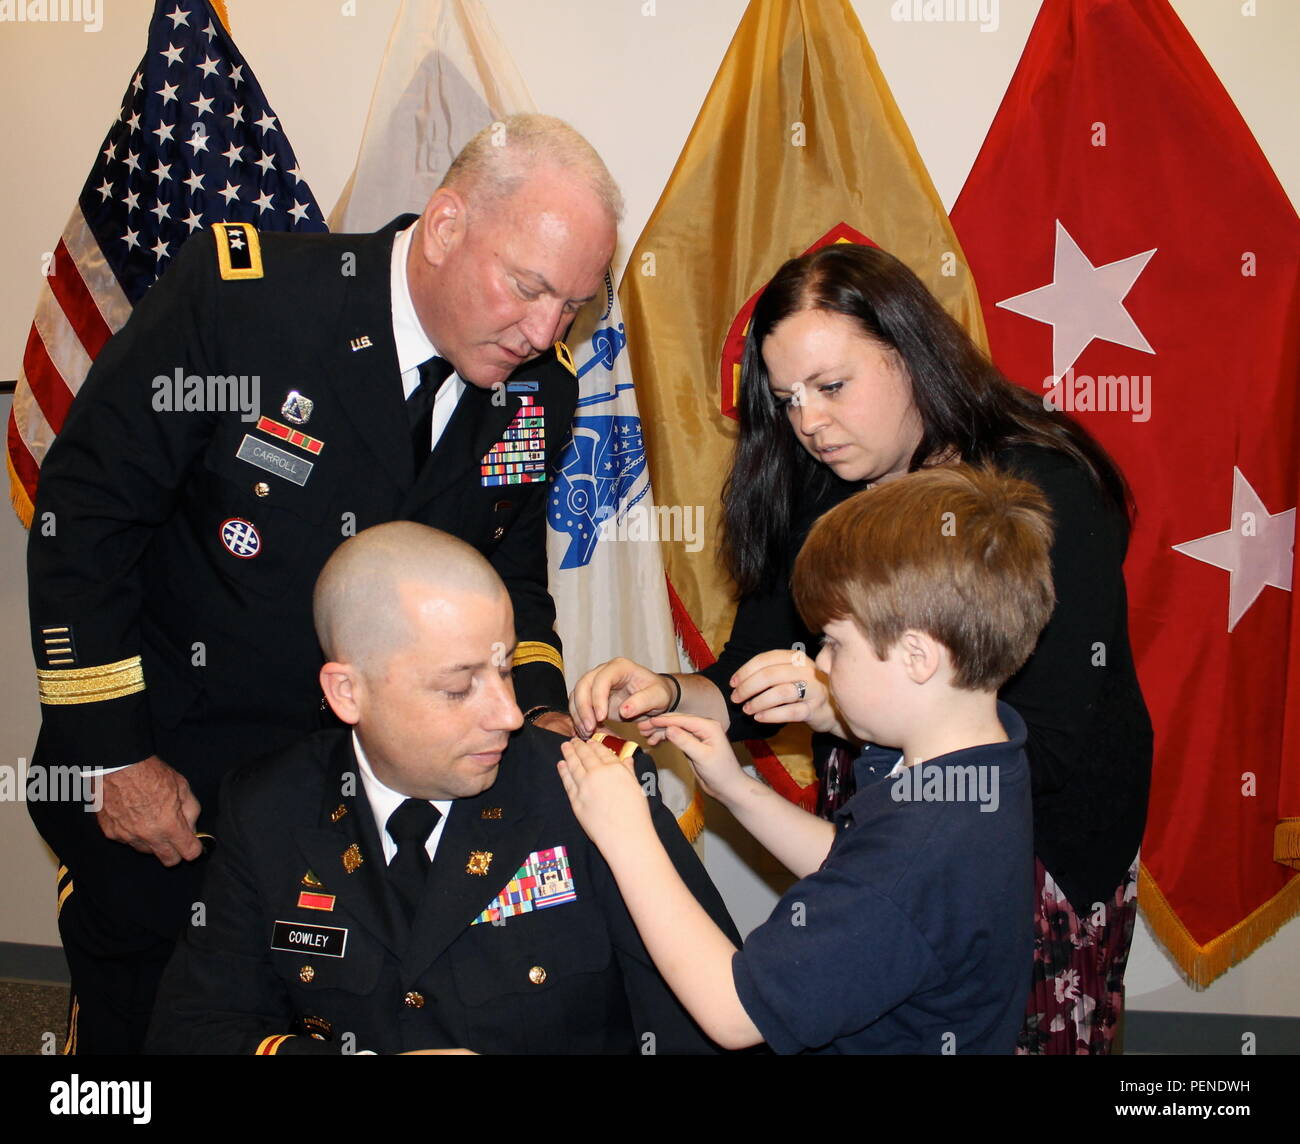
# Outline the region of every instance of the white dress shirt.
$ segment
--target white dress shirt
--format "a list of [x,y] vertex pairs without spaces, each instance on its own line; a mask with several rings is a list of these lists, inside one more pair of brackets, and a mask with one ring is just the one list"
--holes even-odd
[[[409,398],[419,384],[418,366],[433,356],[441,356],[425,332],[416,314],[410,293],[406,267],[408,254],[417,223],[399,233],[394,240],[390,272],[390,286],[393,332],[405,398]],[[430,448],[436,447],[467,385],[454,371],[437,392],[433,407]]]
[[[377,832],[382,844],[386,863],[390,863],[396,854],[397,845],[386,830],[387,818],[409,797],[387,787],[375,775],[357,735],[353,729],[352,741],[361,776],[362,785],[374,816]],[[454,800],[429,800],[441,813],[441,817],[427,839],[425,847],[428,857],[432,860]]]

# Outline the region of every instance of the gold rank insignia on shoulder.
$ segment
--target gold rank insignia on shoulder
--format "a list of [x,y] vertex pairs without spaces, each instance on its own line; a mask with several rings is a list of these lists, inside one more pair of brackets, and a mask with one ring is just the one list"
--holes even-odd
[[310,868],[303,876],[301,880],[301,885],[306,888],[313,889],[323,888],[323,884]]
[[336,823],[344,817],[347,813],[347,806],[341,803],[335,810],[331,812],[330,819],[332,823]]
[[562,365],[576,378],[577,372],[571,352],[565,342],[561,341],[557,341],[554,345],[556,356]]
[[352,843],[341,855],[342,862],[346,872],[349,874],[353,873],[362,864],[364,860],[357,843]]
[[489,871],[493,856],[493,852],[477,851],[471,851],[468,857],[466,873],[485,877]]
[[259,279],[263,277],[263,269],[259,235],[256,228],[247,223],[216,223],[212,228],[215,237],[220,275],[223,280]]
[[481,811],[481,819],[490,820],[498,820],[502,818],[502,808],[497,807],[485,808]]

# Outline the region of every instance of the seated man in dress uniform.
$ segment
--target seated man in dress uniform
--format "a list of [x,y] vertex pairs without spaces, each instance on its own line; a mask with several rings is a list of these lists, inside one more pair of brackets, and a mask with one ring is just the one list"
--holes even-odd
[[[234,771],[223,789],[226,808],[203,897],[163,979],[149,1040],[150,1051],[251,1054],[377,1052],[465,1048],[477,1052],[676,1053],[714,1050],[654,969],[606,864],[576,822],[556,772],[562,736],[524,722],[510,677],[515,631],[510,598],[496,572],[473,547],[413,521],[372,527],[342,545],[327,563],[315,587],[313,615],[328,661],[319,674],[326,698],[348,729],[322,730],[277,756]],[[634,760],[661,840],[688,886],[723,930],[736,937],[723,903],[657,792],[654,764],[640,754]]]

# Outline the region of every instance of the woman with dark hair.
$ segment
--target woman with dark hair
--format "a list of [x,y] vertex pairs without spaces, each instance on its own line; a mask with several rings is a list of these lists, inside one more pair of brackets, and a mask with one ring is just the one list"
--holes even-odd
[[805,648],[818,636],[804,627],[793,607],[788,583],[794,559],[815,518],[857,490],[917,469],[957,461],[992,464],[1038,485],[1052,507],[1055,525],[1052,562],[1057,605],[1031,659],[999,692],[1025,719],[1034,796],[1037,909],[1033,983],[1018,1052],[1106,1053],[1122,1006],[1124,973],[1136,914],[1136,856],[1145,823],[1152,748],[1151,728],[1131,657],[1122,566],[1133,513],[1127,486],[1114,463],[1082,427],[1002,376],[908,268],[878,248],[837,243],[784,264],[755,306],[742,362],[738,442],[724,493],[724,555],[741,597],[731,636],[716,665],[696,674],[662,675],[620,658],[584,675],[572,696],[573,719],[584,735],[607,717],[642,720],[642,734],[659,741],[645,718],[672,709],[718,719],[733,741],[766,736],[790,721],[812,726],[823,813],[829,814],[853,793],[845,731]]

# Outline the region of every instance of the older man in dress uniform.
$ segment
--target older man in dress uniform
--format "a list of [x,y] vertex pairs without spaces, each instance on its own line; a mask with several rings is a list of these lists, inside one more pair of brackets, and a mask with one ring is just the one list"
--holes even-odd
[[575,369],[561,338],[576,311],[598,291],[614,247],[620,196],[598,156],[571,128],[547,116],[518,116],[468,144],[419,218],[403,217],[374,235],[263,235],[247,224],[226,224],[194,237],[97,359],[43,467],[29,547],[30,604],[43,722],[33,766],[78,768],[98,776],[92,815],[75,802],[31,804],[34,821],[60,861],[59,925],[74,984],[69,1050],[132,1053],[141,1047],[158,977],[196,896],[200,832],[210,830],[220,779],[232,765],[285,745],[321,724],[320,657],[310,617],[311,585],[336,545],[370,525],[404,518],[438,526],[466,540],[489,559],[510,592],[516,625],[515,682],[527,717],[566,730],[564,678],[544,560],[546,479],[567,439],[576,399]]

